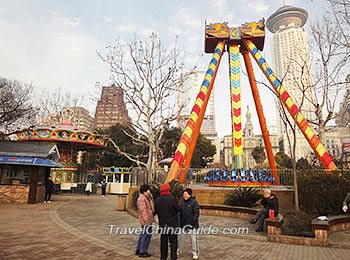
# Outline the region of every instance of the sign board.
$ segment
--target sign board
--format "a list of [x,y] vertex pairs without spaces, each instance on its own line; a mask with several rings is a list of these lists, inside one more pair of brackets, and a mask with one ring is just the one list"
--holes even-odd
[[106,174],[113,174],[117,173],[122,174],[131,174],[131,167],[120,167],[113,166],[109,167],[103,167],[103,173]]
[[343,153],[350,153],[350,142],[345,142],[342,144],[343,148]]

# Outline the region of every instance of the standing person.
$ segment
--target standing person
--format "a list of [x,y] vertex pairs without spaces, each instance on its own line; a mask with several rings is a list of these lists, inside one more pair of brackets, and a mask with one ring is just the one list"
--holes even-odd
[[87,195],[88,197],[91,191],[92,193],[92,185],[90,181],[88,181],[86,185],[85,191]]
[[174,196],[171,195],[170,190],[170,184],[165,184],[160,187],[160,196],[156,199],[155,204],[155,211],[158,216],[158,218],[161,236],[160,237],[160,244],[161,260],[166,260],[168,255],[168,244],[170,241],[171,260],[177,260],[177,250],[178,242],[177,235],[175,231],[179,226],[178,221],[178,213],[180,212],[180,208]]
[[342,208],[345,214],[347,212],[350,206],[350,191],[346,196],[343,202],[343,208]]
[[45,183],[45,194],[44,203],[49,202],[47,203],[51,203],[51,196],[54,188],[54,184],[51,178],[51,177],[50,175]]
[[254,231],[259,232],[263,231],[264,224],[264,220],[268,217],[269,217],[269,211],[272,210],[274,211],[274,214],[277,218],[279,211],[279,204],[277,196],[271,193],[271,190],[267,189],[268,190],[264,190],[264,198],[260,201],[263,206],[256,215],[249,223],[254,224],[258,222],[259,219],[259,224],[257,229]]
[[105,178],[101,181],[102,193],[102,197],[105,197],[106,195],[106,189],[107,183],[105,179]]
[[152,234],[152,224],[154,221],[153,207],[153,203],[149,184],[144,184],[140,186],[139,192],[139,196],[137,200],[138,217],[141,225],[142,229],[141,233],[140,233],[135,254],[143,258],[152,256],[147,252]]
[[179,240],[177,253],[182,254],[187,236],[190,235],[191,242],[192,248],[192,253],[193,259],[198,259],[199,255],[198,233],[197,230],[199,228],[199,224],[198,220],[199,216],[199,205],[196,199],[192,195],[193,192],[191,188],[186,188],[183,192],[183,200],[180,206],[180,222],[181,232],[178,237]]

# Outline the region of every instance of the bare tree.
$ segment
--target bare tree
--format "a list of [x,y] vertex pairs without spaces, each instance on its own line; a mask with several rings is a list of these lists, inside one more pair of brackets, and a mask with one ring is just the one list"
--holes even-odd
[[[330,4],[334,4],[331,9],[333,14],[325,13],[322,18],[311,25],[311,34],[312,38],[311,42],[313,58],[315,62],[310,66],[307,55],[301,50],[299,50],[299,55],[290,60],[291,66],[288,68],[284,77],[292,77],[293,86],[300,92],[299,98],[297,100],[297,105],[302,113],[308,115],[307,117],[316,130],[321,141],[325,133],[326,125],[337,116],[336,109],[339,102],[339,96],[344,93],[345,75],[349,69],[348,62],[350,57],[349,46],[349,18],[347,10],[349,5],[348,1],[338,0],[329,0]],[[295,210],[299,211],[297,176],[296,165],[296,122],[286,115],[285,108],[279,104],[278,106],[281,117],[284,123],[292,132],[293,140],[288,136],[289,145],[292,156],[293,165]],[[312,78],[314,83],[310,82],[310,77],[311,71],[315,72]],[[307,111],[304,109],[309,109],[313,106],[315,111]],[[305,102],[311,104],[305,106]],[[343,12],[339,11],[343,8]],[[343,16],[339,15],[340,12]]]
[[350,2],[343,0],[328,0],[330,11],[323,14],[322,18],[311,25],[311,45],[313,48],[313,73],[314,87],[316,94],[316,99],[314,103],[316,117],[316,121],[310,123],[318,126],[318,134],[321,140],[323,139],[326,126],[331,120],[335,119],[338,115],[336,111],[341,98],[348,93],[345,92],[346,76],[350,69],[349,63],[350,57],[350,26],[348,8],[349,10]]
[[27,128],[34,124],[35,120],[35,116],[37,109],[33,105],[33,86],[30,84],[22,84],[16,80],[10,80],[0,77],[0,139],[4,139],[11,135],[16,133],[20,128]]
[[[283,103],[280,97],[280,94],[275,91],[270,85],[263,82],[258,82],[256,83],[263,85],[268,88],[275,97],[275,102],[278,113],[281,119],[281,123],[286,134],[282,134],[287,138],[288,147],[292,163],[293,177],[294,199],[295,211],[300,211],[299,202],[298,190],[297,173],[297,162],[296,158],[297,138],[297,133],[298,129],[296,119],[291,117],[289,113]],[[283,81],[287,75],[290,71],[290,66],[287,66],[286,74],[282,77],[280,81],[281,85],[283,85]],[[305,95],[302,95],[302,98],[298,106],[300,110],[303,106],[305,98]],[[283,145],[287,145],[283,141]],[[293,79],[296,80],[296,79],[293,75]],[[306,88],[303,90],[305,91],[308,89]]]
[[38,116],[41,122],[46,122],[47,124],[56,125],[60,124],[62,120],[62,113],[64,108],[69,107],[79,106],[81,104],[84,97],[83,96],[73,95],[68,92],[66,92],[60,87],[52,91],[46,90],[42,92],[38,101],[39,102],[38,106],[40,106],[40,112]]
[[109,64],[116,85],[121,87],[124,91],[124,95],[127,106],[131,111],[133,133],[130,136],[135,144],[143,144],[148,150],[148,157],[146,162],[141,162],[138,154],[131,154],[124,151],[113,142],[117,151],[136,163],[141,166],[146,167],[148,174],[148,181],[152,181],[155,167],[156,169],[159,158],[159,145],[163,134],[166,127],[178,117],[179,111],[176,101],[178,86],[183,79],[184,53],[179,52],[176,39],[174,45],[170,51],[165,48],[160,38],[153,32],[147,40],[139,39],[136,35],[134,40],[123,45],[119,39],[114,44],[107,46],[107,54],[99,54],[103,61]]
[[[286,108],[283,104],[281,99],[277,97],[276,101],[276,105],[283,125],[287,133],[285,136],[287,137],[288,147],[290,152],[292,164],[293,174],[293,182],[295,207],[295,211],[299,211],[300,210],[299,205],[298,188],[297,175],[297,162],[296,158],[297,140],[297,130],[298,132],[297,125],[295,119],[292,119],[288,112]],[[303,103],[303,98],[300,105],[299,103],[299,108],[301,108]],[[291,132],[291,136],[289,133],[287,132]]]
[[327,0],[331,8],[328,10],[330,10],[330,14],[334,19],[339,29],[340,36],[338,44],[347,49],[349,49],[350,45],[350,39],[349,35],[350,25],[350,2],[347,0]]

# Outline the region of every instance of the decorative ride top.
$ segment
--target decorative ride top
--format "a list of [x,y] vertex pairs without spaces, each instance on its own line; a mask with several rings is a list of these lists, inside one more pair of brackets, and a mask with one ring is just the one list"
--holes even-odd
[[238,27],[228,28],[227,22],[221,23],[216,23],[210,24],[205,26],[205,53],[213,53],[218,42],[223,40],[229,42],[229,44],[239,44],[242,39],[247,39],[252,40],[259,50],[263,50],[264,45],[265,31],[265,20],[264,18],[256,22],[247,22]]
[[104,135],[96,134],[91,133],[87,131],[80,130],[71,125],[60,125],[56,126],[38,126],[38,127],[23,131],[17,134],[17,137],[19,141],[29,140],[44,141],[66,142],[77,143],[85,144],[95,146],[104,147],[107,145],[108,137]]

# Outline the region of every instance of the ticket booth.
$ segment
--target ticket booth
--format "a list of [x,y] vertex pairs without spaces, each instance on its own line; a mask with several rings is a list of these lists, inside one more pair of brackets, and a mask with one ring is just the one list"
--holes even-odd
[[106,177],[107,187],[107,192],[108,192],[112,194],[128,194],[130,186],[131,186],[131,167],[120,167],[113,166],[109,167],[104,167],[103,169],[103,173]]

